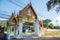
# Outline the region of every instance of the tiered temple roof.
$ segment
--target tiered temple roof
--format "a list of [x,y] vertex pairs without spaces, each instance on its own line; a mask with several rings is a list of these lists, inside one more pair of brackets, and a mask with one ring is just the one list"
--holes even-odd
[[[29,4],[21,10],[19,11],[19,15],[17,17],[15,13],[16,12],[12,13],[12,15],[8,21],[8,23],[7,21],[8,26],[15,25],[15,26],[18,25],[19,21],[26,20],[30,21],[34,21],[38,20],[41,27],[42,25],[42,24],[38,19],[37,15],[32,6],[31,3]],[[29,14],[30,11],[31,14]]]

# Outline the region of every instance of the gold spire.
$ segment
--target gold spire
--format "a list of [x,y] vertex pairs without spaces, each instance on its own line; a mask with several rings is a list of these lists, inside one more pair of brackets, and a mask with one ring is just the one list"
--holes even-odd
[[16,12],[14,10],[14,13],[13,13],[16,18]]
[[30,6],[31,4],[31,0],[30,1]]

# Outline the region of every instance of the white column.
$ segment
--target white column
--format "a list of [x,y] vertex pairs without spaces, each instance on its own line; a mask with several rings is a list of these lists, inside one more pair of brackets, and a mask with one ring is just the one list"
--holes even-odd
[[16,39],[16,28],[14,26],[14,36]]
[[34,23],[34,34],[40,36],[39,24],[38,20],[37,22],[36,20]]
[[16,39],[18,34],[18,30],[15,26],[14,28],[14,36]]
[[6,38],[10,39],[10,28],[8,26],[7,30],[7,34],[9,35],[7,35],[8,37]]
[[18,38],[22,38],[22,32],[23,22],[19,22],[19,33]]
[[16,39],[18,35],[18,28],[16,28]]

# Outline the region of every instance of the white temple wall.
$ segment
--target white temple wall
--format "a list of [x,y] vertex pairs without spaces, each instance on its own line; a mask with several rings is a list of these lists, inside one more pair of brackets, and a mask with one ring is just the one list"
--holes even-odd
[[18,38],[22,38],[22,34],[23,22],[19,22],[19,26],[18,30],[19,28],[19,33],[17,37]]
[[40,36],[39,24],[38,21],[35,21],[34,24],[34,34]]
[[8,33],[7,38],[10,39],[10,28],[8,26],[7,31],[7,35]]

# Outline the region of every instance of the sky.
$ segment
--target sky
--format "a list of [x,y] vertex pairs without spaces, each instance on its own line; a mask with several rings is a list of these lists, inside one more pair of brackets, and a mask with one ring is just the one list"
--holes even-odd
[[[4,0],[0,0],[0,17],[3,16],[1,17],[5,17],[5,18],[0,18],[1,21],[2,20],[7,20],[9,19],[4,19],[7,18],[11,18],[9,17],[13,14],[11,13],[15,11],[17,15],[18,13],[21,9],[22,9],[28,4],[30,3],[30,1],[32,2],[31,3],[33,7],[33,8],[36,13],[38,17],[38,19],[42,19],[40,20],[44,19],[48,19],[55,20],[55,21],[60,19],[60,12],[58,13],[56,13],[55,9],[57,8],[54,8],[49,11],[47,11],[47,6],[46,5],[47,1],[48,1],[50,0]],[[6,14],[6,15],[5,16],[5,14]]]

